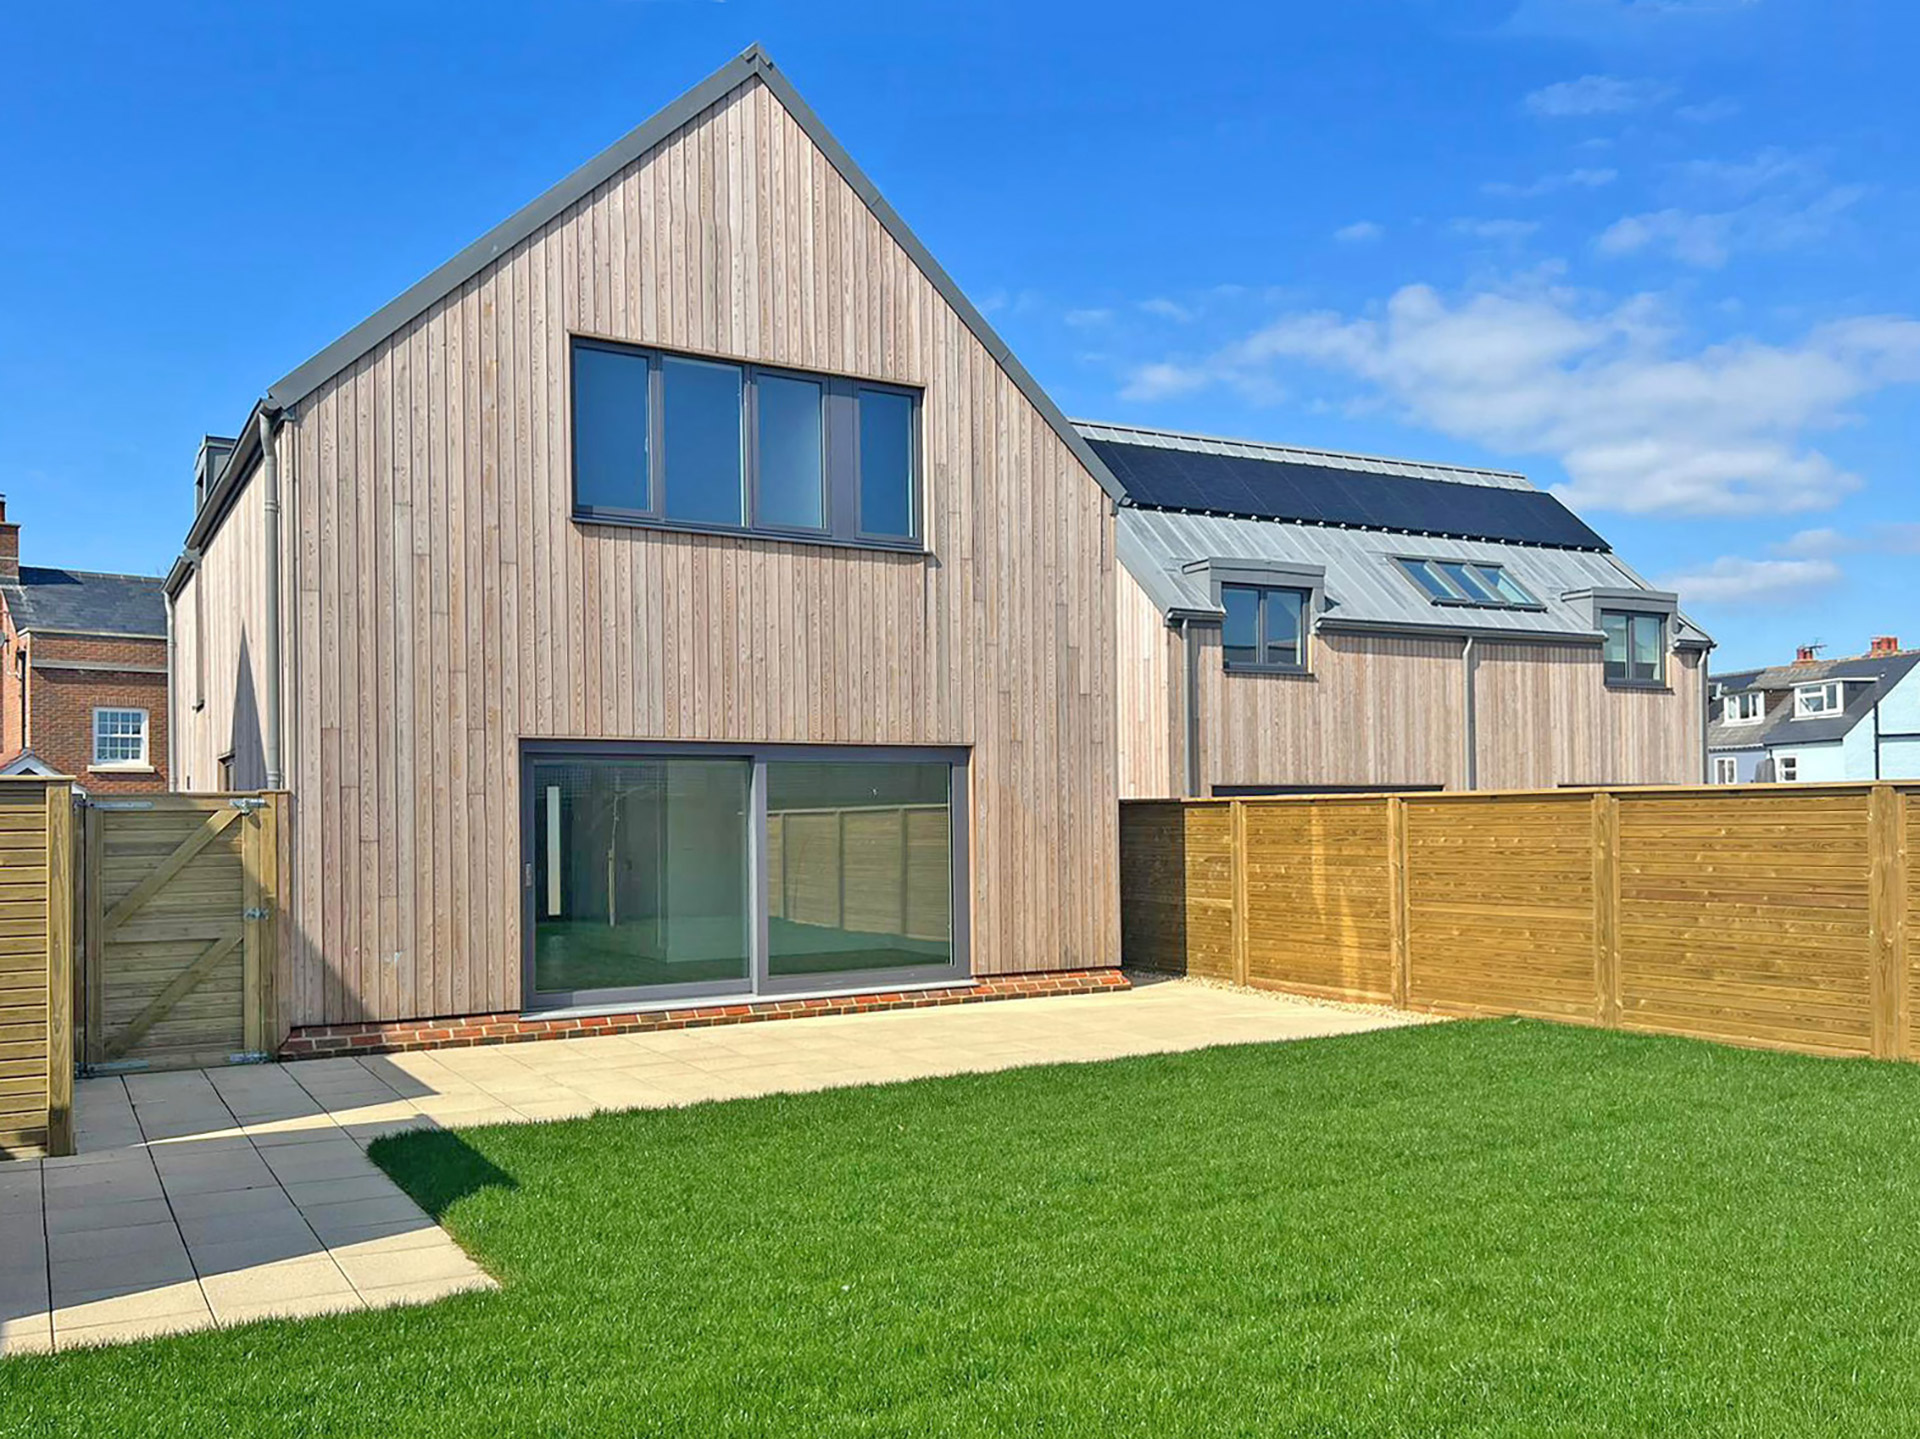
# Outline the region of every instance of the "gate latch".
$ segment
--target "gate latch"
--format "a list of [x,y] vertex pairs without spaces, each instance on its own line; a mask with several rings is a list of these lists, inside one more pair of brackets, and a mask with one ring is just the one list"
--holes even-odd
[[230,799],[229,803],[232,808],[247,812],[253,812],[267,808],[267,800],[259,797],[240,797]]
[[242,911],[242,919],[249,922],[265,920],[270,917],[270,910],[264,907],[250,907]]

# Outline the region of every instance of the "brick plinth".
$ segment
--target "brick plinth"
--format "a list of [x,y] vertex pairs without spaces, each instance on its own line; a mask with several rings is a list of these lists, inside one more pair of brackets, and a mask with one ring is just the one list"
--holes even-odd
[[764,999],[648,1011],[559,1018],[524,1017],[514,1012],[432,1019],[311,1026],[294,1030],[278,1051],[283,1060],[395,1052],[662,1031],[722,1025],[908,1009],[1054,995],[1087,994],[1125,990],[1130,983],[1119,969],[1092,969],[985,977],[938,989],[868,992],[790,1000]]

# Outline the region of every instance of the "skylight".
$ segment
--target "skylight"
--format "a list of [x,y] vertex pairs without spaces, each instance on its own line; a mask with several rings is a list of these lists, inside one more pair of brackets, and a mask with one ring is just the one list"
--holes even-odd
[[1501,565],[1452,559],[1399,557],[1396,562],[1406,576],[1422,590],[1433,603],[1498,608],[1541,608],[1540,602]]

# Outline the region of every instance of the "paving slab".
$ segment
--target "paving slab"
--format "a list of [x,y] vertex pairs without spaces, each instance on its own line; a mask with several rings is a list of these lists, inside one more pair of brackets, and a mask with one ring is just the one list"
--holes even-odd
[[521,1045],[161,1074],[93,1077],[75,1085],[77,1156],[0,1165],[0,1355],[121,1342],[198,1328],[423,1303],[498,1286],[364,1154],[378,1136],[407,1129],[562,1120],[611,1109],[669,1107],[720,1099],[1192,1049],[1220,1043],[1268,1042],[1349,1033],[1424,1020],[1389,1010],[1330,1005],[1191,981],[1154,981],[1125,992]]

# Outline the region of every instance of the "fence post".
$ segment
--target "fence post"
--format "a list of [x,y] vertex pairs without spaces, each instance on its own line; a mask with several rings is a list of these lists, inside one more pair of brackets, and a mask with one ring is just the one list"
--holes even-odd
[[86,1060],[90,1065],[101,1063],[105,1059],[104,1006],[105,975],[102,962],[104,906],[104,812],[87,805],[81,809],[83,844],[84,901],[87,907],[83,926],[84,948],[82,959],[84,965],[83,988],[86,1006]]
[[1410,992],[1410,927],[1409,923],[1406,806],[1404,798],[1396,795],[1388,798],[1387,809],[1392,962],[1392,1002],[1396,1007],[1407,1008]]
[[1619,852],[1618,797],[1605,791],[1594,794],[1592,804],[1592,844],[1596,1018],[1601,1027],[1618,1028],[1620,1020],[1619,927]]
[[1876,783],[1870,788],[1868,804],[1870,957],[1869,986],[1872,1055],[1877,1058],[1902,1058],[1907,1053],[1909,1021],[1905,990],[1905,941],[1903,915],[1906,886],[1906,861],[1902,795],[1890,785]]
[[1244,986],[1248,984],[1250,975],[1247,902],[1247,851],[1244,800],[1230,800],[1231,812],[1232,957],[1234,983]]
[[48,1001],[47,1038],[48,1100],[46,1152],[54,1157],[74,1153],[73,1096],[74,1056],[73,883],[72,796],[70,785],[49,783],[44,789],[47,890],[47,971]]

